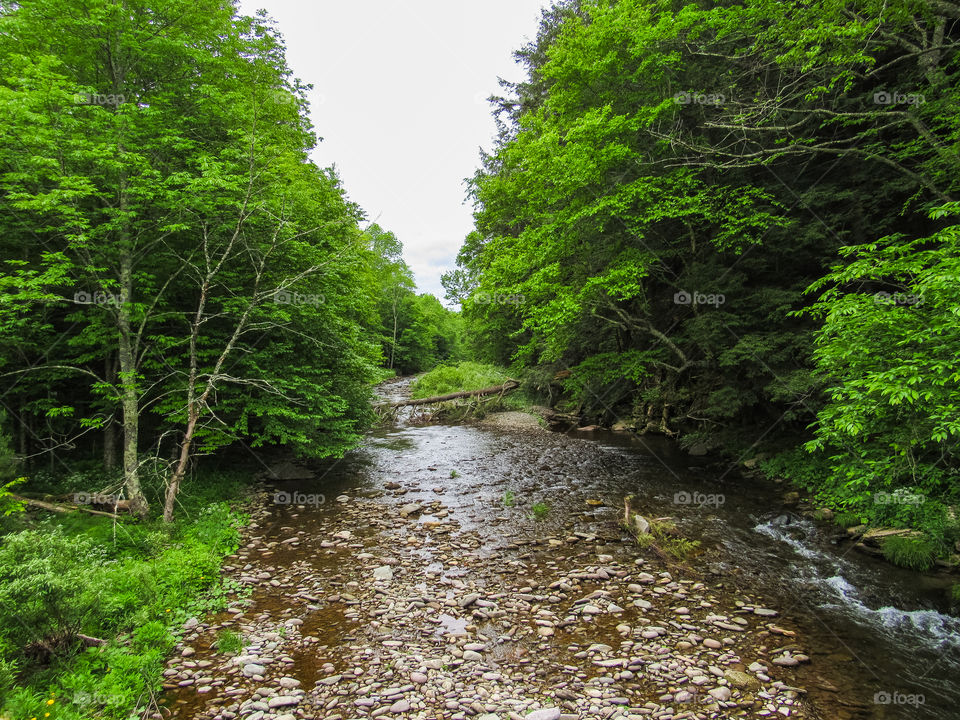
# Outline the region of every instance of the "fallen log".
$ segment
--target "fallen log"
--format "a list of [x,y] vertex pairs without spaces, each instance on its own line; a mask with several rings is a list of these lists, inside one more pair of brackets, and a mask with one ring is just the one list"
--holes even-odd
[[474,397],[479,397],[501,393],[505,394],[520,387],[520,382],[513,380],[509,380],[501,385],[493,386],[481,389],[451,393],[444,395],[392,403],[386,406],[394,408],[408,406],[414,406],[432,404],[461,398]]
[[107,641],[103,639],[86,635],[81,633],[77,633],[77,638],[83,642],[86,647],[98,647],[107,645]]
[[26,503],[27,505],[41,508],[50,511],[62,513],[68,513],[77,510],[91,514],[109,517],[117,519],[119,515],[112,513],[100,511],[85,507],[71,504],[63,505],[59,505],[16,495],[10,495],[14,500]]

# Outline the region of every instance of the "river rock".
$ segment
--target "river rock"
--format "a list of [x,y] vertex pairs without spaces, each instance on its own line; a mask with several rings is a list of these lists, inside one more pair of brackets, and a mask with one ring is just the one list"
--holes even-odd
[[373,571],[373,575],[376,580],[380,580],[389,581],[393,579],[393,571],[391,567],[387,566],[380,566]]
[[274,709],[282,707],[287,707],[299,704],[300,700],[299,696],[276,696],[268,699],[268,706],[270,709]]
[[731,696],[731,692],[729,688],[724,686],[719,686],[708,691],[708,694],[717,700],[723,702],[725,702],[729,700]]
[[558,708],[547,708],[545,709],[537,710],[525,716],[524,715],[524,720],[559,720],[562,711]]
[[752,691],[758,690],[761,686],[759,680],[753,676],[741,671],[730,669],[724,671],[723,676],[729,684],[735,687]]
[[419,513],[421,510],[421,505],[417,503],[411,503],[403,505],[400,509],[399,514],[403,517],[408,517],[411,515]]

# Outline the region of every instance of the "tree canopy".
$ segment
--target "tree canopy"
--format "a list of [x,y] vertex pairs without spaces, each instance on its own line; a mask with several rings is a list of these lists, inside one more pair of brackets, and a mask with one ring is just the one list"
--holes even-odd
[[[833,504],[870,514],[870,493],[910,485],[950,504],[957,494],[956,358],[957,276],[954,265],[960,159],[957,73],[959,5],[932,0],[783,3],[766,1],[680,3],[661,0],[583,0],[557,3],[543,14],[538,38],[517,53],[528,74],[494,101],[500,136],[470,183],[477,226],[461,247],[457,271],[445,277],[448,294],[463,301],[465,318],[487,355],[551,382],[556,372],[570,370],[565,387],[586,415],[683,436],[683,442],[721,449],[739,459],[785,452],[808,439],[824,465],[813,485]],[[930,503],[926,508],[941,520],[943,505]]]

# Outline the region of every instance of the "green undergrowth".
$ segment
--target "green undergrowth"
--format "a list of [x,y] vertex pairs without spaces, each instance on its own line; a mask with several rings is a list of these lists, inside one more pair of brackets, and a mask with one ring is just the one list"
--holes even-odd
[[896,565],[920,571],[930,570],[933,566],[936,558],[936,546],[930,539],[923,536],[918,537],[902,536],[893,536],[883,540],[882,551],[885,558]]
[[635,538],[639,547],[643,549],[652,549],[659,555],[670,558],[681,562],[694,556],[699,550],[700,542],[682,536],[674,523],[668,519],[649,519],[649,533],[638,533],[635,527],[624,526]]
[[[143,521],[74,514],[18,513],[2,519],[0,543],[0,718],[77,720],[137,718],[154,705],[166,659],[187,619],[220,609],[243,594],[239,586],[220,577],[222,557],[236,550],[246,518],[240,499],[245,480],[237,474],[215,473],[196,478],[183,492],[176,522],[166,525],[156,516]],[[67,478],[61,487],[41,477],[46,490],[66,490],[77,478]]]
[[889,538],[882,548],[885,557],[894,564],[917,570],[930,569],[937,558],[948,558],[955,553],[960,531],[957,507],[960,502],[960,489],[937,478],[930,478],[926,483],[920,477],[911,484],[899,483],[866,475],[852,479],[836,474],[833,461],[822,453],[811,453],[798,449],[761,462],[760,469],[770,478],[784,478],[798,488],[806,491],[818,509],[827,508],[833,512],[834,522],[843,527],[864,526],[871,528],[901,528],[916,531],[917,536]]
[[441,365],[418,377],[411,386],[412,398],[417,399],[452,393],[479,389],[503,383],[510,379],[505,369],[495,366],[469,361],[465,361],[452,365]]

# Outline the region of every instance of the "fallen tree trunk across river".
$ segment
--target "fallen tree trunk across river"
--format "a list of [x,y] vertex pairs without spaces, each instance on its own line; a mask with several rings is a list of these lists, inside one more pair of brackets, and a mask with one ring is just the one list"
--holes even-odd
[[520,382],[511,379],[502,384],[481,389],[451,393],[443,395],[411,400],[407,400],[393,403],[380,407],[390,407],[395,408],[407,406],[415,406],[431,404],[469,397],[479,397],[496,394],[505,394],[514,390],[520,387]]

